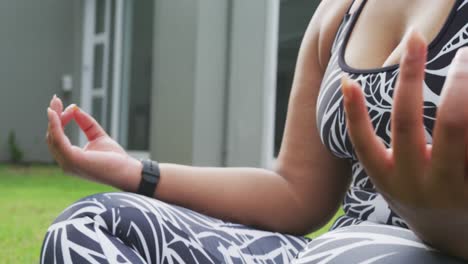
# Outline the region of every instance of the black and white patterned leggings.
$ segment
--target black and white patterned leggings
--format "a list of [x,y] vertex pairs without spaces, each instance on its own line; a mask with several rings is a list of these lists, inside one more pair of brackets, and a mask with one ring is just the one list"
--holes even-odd
[[366,224],[340,229],[329,233],[311,242],[305,238],[257,230],[242,225],[229,223],[180,207],[134,194],[126,193],[107,193],[95,195],[82,199],[65,210],[49,228],[44,240],[41,255],[41,263],[152,263],[160,264],[185,263],[213,264],[218,263],[248,264],[319,263],[423,263],[462,263],[431,250],[417,240],[411,232],[401,228],[371,224]]

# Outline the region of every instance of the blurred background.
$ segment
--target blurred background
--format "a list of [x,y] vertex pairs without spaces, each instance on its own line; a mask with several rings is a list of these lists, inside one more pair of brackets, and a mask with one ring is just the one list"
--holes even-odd
[[[0,161],[12,160],[11,141],[22,151],[22,162],[51,162],[44,140],[46,125],[46,107],[54,94],[62,98],[65,104],[75,103],[95,116],[111,135],[135,155],[151,156],[160,160],[201,165],[247,165],[268,167],[279,150],[287,105],[299,45],[306,27],[319,1],[313,0],[172,0],[2,0],[0,6],[0,82]],[[67,131],[73,143],[83,145],[86,139],[72,126]]]
[[[44,140],[47,124],[46,109],[51,98],[55,93],[67,104],[75,103],[94,116],[117,141],[136,157],[150,157],[159,161],[206,166],[254,166],[268,168],[273,165],[281,143],[289,94],[299,46],[305,30],[318,4],[318,0],[35,0],[1,0],[0,5],[0,161],[0,258],[5,263],[37,263],[41,241],[47,227],[60,211],[75,200],[90,194],[111,189],[64,175],[53,163]],[[75,125],[71,124],[66,130],[73,144],[83,145],[87,142]]]

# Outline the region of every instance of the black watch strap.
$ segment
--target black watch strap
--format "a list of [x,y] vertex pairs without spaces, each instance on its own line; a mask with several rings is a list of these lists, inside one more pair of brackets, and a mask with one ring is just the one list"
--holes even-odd
[[142,160],[143,170],[142,168],[141,181],[138,190],[138,194],[140,194],[144,195],[148,197],[154,197],[154,194],[155,190],[160,178],[160,172],[159,165],[157,162],[149,160]]

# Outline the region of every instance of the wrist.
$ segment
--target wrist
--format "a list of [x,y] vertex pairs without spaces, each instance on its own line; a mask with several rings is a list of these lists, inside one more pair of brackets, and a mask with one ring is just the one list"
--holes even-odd
[[128,172],[126,173],[127,177],[125,177],[125,181],[120,189],[124,190],[122,191],[132,192],[136,193],[138,189],[143,169],[143,165],[142,164],[139,160],[129,156],[128,159]]
[[158,162],[147,159],[148,160],[141,160],[142,167],[141,178],[138,188],[137,192],[138,194],[153,198],[155,197],[155,192],[159,182],[160,178],[160,170]]

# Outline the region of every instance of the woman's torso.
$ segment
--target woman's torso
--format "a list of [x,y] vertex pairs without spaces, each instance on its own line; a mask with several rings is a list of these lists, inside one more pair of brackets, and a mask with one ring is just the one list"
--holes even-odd
[[[343,203],[346,215],[336,222],[332,229],[365,221],[406,227],[405,222],[391,210],[383,198],[377,191],[361,165],[357,159],[347,133],[341,90],[341,78],[345,74],[360,83],[364,92],[369,112],[377,135],[389,148],[391,143],[390,120],[393,98],[393,90],[399,74],[399,68],[397,64],[387,66],[384,64],[392,61],[392,56],[399,55],[402,45],[398,44],[383,65],[385,66],[372,69],[360,70],[349,65],[366,65],[357,63],[347,63],[349,58],[357,58],[365,56],[368,49],[362,49],[357,56],[349,56],[347,52],[349,40],[353,38],[353,30],[359,21],[360,16],[369,1],[364,0],[356,11],[345,16],[336,35],[327,69],[323,79],[317,104],[317,125],[322,141],[335,156],[349,160],[352,164],[352,181]],[[468,0],[450,1],[449,14],[444,16],[441,24],[429,46],[424,87],[424,121],[427,143],[431,143],[436,111],[439,103],[441,91],[451,62],[456,52],[460,48],[468,45]],[[359,52],[355,44],[352,52]]]

